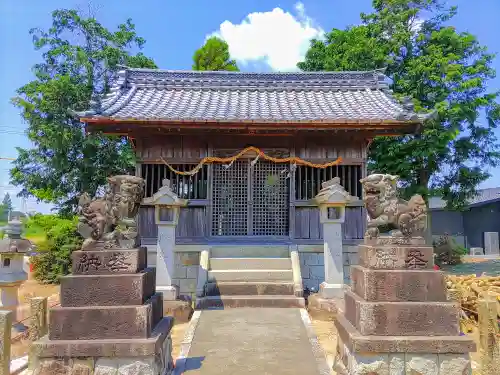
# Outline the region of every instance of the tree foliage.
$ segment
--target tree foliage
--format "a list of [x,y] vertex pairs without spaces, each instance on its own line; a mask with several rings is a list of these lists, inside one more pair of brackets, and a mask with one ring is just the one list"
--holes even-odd
[[26,228],[27,232],[33,231],[38,232],[40,231],[45,234],[45,240],[38,244],[37,249],[37,255],[32,258],[32,262],[34,267],[34,275],[37,280],[43,283],[58,283],[61,276],[69,274],[71,270],[71,253],[75,250],[80,249],[83,240],[77,231],[78,218],[74,217],[70,219],[66,219],[56,215],[44,215],[38,214],[33,217],[28,219],[26,223]]
[[[9,193],[6,193],[0,205],[0,219],[1,221],[5,221],[8,219],[9,211],[12,211],[13,207],[11,198]],[[3,234],[1,237],[0,238],[3,238]]]
[[199,71],[239,71],[235,60],[232,60],[229,53],[229,48],[227,42],[217,37],[211,37],[206,41],[204,45],[195,52],[193,56],[193,64],[192,69]]
[[1,204],[4,209],[9,211],[13,209],[12,200],[9,193],[6,193],[4,196],[3,201],[2,199],[2,204]]
[[497,166],[500,160],[499,148],[494,132],[500,122],[499,93],[487,90],[489,80],[495,77],[495,71],[491,66],[494,55],[487,52],[474,35],[467,32],[460,32],[451,26],[457,11],[456,7],[445,8],[443,0],[373,0],[373,6],[375,10],[372,14],[361,14],[362,25],[349,27],[344,30],[335,29],[326,34],[325,40],[313,40],[304,60],[297,65],[304,71],[332,70],[365,70],[385,68],[396,98],[411,97],[418,112],[436,111],[436,119],[426,122],[420,135],[396,137],[378,137],[371,146],[369,156],[369,170],[399,175],[404,185],[406,194],[420,193],[426,197],[430,194],[439,194],[447,203],[448,207],[460,208],[476,193],[478,185],[489,177],[488,168]]
[[78,119],[71,115],[70,110],[86,110],[91,100],[97,100],[108,91],[113,79],[113,74],[120,66],[156,68],[154,62],[141,53],[132,53],[133,50],[141,49],[145,42],[143,38],[137,36],[134,25],[130,19],[119,25],[115,31],[108,30],[92,16],[84,16],[74,10],[63,9],[52,12],[52,25],[48,30],[32,29],[34,49],[43,51],[42,62],[33,67],[35,79],[18,89],[13,102],[20,110],[23,118],[28,124],[27,135],[35,147],[29,149],[18,148],[18,156],[11,171],[12,184],[23,187],[20,196],[32,195],[44,202],[54,203],[66,212],[75,210],[78,194],[84,190],[93,195],[106,181],[106,177],[115,174],[128,172],[134,166],[134,155],[126,139],[98,134],[87,134]]

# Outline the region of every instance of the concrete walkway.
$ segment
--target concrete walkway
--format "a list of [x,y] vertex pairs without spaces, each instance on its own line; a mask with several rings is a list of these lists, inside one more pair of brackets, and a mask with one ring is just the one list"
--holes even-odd
[[234,308],[236,309],[195,311],[181,348],[181,354],[176,363],[175,375],[185,374],[190,375],[237,375],[241,374],[278,375],[296,374],[307,375],[327,375],[331,374],[323,351],[318,342],[305,309],[293,308]]

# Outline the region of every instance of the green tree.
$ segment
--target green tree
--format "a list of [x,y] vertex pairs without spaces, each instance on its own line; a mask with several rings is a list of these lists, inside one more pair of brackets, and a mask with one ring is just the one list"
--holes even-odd
[[2,201],[2,206],[5,210],[10,211],[13,209],[12,200],[9,193],[6,193]]
[[130,171],[134,164],[134,155],[127,139],[98,134],[87,135],[80,121],[71,115],[70,110],[86,110],[91,100],[98,101],[109,89],[119,65],[155,68],[153,61],[140,53],[132,53],[131,49],[141,49],[145,41],[136,34],[135,27],[130,19],[119,25],[115,31],[108,30],[93,17],[86,17],[74,10],[62,10],[52,12],[52,25],[48,30],[32,29],[34,49],[43,51],[42,62],[34,66],[35,79],[18,89],[13,102],[20,110],[23,118],[28,124],[27,136],[35,146],[31,149],[18,148],[18,156],[11,171],[12,184],[22,187],[21,196],[32,195],[44,202],[54,203],[66,213],[75,210],[78,194],[83,191],[93,194],[104,184],[107,176]]
[[239,71],[235,60],[232,60],[229,53],[229,48],[227,42],[217,37],[211,37],[206,41],[204,45],[195,52],[193,56],[193,64],[192,69],[199,71]]
[[[373,14],[361,14],[362,24],[341,30],[335,29],[326,35],[325,40],[313,40],[304,60],[297,65],[304,71],[331,70],[360,70],[386,68],[386,74],[391,78],[391,87],[397,98],[412,97],[416,111],[436,111],[436,118],[425,123],[421,134],[391,138],[379,136],[371,146],[369,156],[369,170],[399,175],[404,185],[406,195],[419,193],[427,197],[431,194],[439,194],[447,203],[448,207],[459,208],[476,193],[478,185],[489,177],[488,169],[497,166],[500,160],[499,147],[494,132],[500,122],[499,93],[487,91],[488,81],[496,75],[491,65],[494,57],[471,33],[457,31],[451,24],[457,11],[456,7],[446,8],[442,0],[373,0]],[[480,121],[483,113],[486,121]]]

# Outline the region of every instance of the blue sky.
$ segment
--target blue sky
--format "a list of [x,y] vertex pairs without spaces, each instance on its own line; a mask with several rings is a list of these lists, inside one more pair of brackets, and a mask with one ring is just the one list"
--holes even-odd
[[[147,41],[143,52],[154,60],[161,69],[190,69],[193,52],[202,45],[207,36],[216,32],[228,41],[232,55],[236,58],[241,69],[249,71],[290,70],[307,49],[308,39],[331,29],[359,23],[359,13],[371,11],[371,0],[304,0],[300,3],[294,1],[250,0],[215,0],[211,1],[195,0],[144,0],[140,1],[108,0],[92,0],[91,4],[96,16],[105,26],[112,28],[129,18],[133,18],[138,34]],[[9,102],[16,89],[32,79],[31,67],[40,60],[40,52],[34,51],[28,31],[34,27],[49,28],[51,20],[51,12],[58,8],[88,9],[88,1],[70,0],[0,0],[0,7],[0,79],[0,157],[16,157],[15,146],[29,147],[30,143],[22,133],[26,127],[15,108]],[[459,5],[458,15],[453,22],[459,31],[468,31],[478,36],[479,40],[492,52],[500,53],[500,0],[450,0],[449,5]],[[9,161],[0,160],[0,196],[7,190],[13,195],[17,191],[8,187]],[[500,169],[497,169],[481,187],[500,187]],[[500,88],[500,56],[494,61],[499,77],[490,83],[492,91]],[[48,209],[48,205],[37,205],[32,200],[27,206],[43,211]],[[19,200],[14,198],[14,205],[20,206]]]

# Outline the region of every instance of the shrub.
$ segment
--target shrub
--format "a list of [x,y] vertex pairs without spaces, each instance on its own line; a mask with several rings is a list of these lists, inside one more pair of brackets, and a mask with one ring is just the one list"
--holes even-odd
[[78,221],[77,217],[70,220],[61,218],[56,215],[38,215],[28,220],[27,225],[27,230],[38,228],[42,228],[45,232],[47,238],[37,246],[37,254],[32,260],[34,267],[34,275],[37,280],[43,283],[58,283],[60,277],[69,274],[71,270],[71,253],[81,246],[82,240],[80,236],[77,232],[77,225]]
[[435,258],[435,262],[438,266],[447,265],[454,265],[462,263],[462,256],[467,254],[467,249],[459,244],[452,238],[447,234],[445,234],[433,243]]

